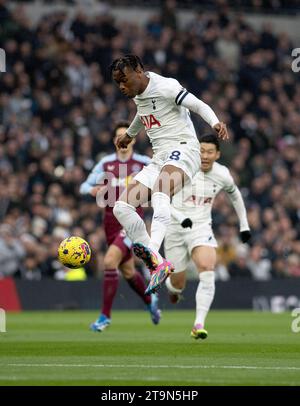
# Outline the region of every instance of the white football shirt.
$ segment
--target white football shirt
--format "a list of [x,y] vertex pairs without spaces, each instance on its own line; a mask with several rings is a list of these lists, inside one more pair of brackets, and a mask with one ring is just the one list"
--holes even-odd
[[173,196],[172,202],[172,206],[175,210],[172,211],[172,221],[179,222],[186,218],[190,218],[195,223],[212,223],[212,218],[211,214],[214,201],[218,193],[222,190],[226,192],[231,200],[239,218],[241,231],[248,230],[249,228],[246,211],[242,196],[231,175],[227,167],[215,162],[212,168],[209,172],[204,172],[200,170],[189,184],[185,185],[183,189]]
[[171,78],[167,78],[152,72],[146,72],[145,74],[150,78],[148,85],[143,93],[138,95],[133,99],[137,107],[137,113],[127,132],[129,136],[134,137],[144,127],[152,145],[154,153],[160,151],[167,149],[178,143],[183,142],[199,146],[199,144],[189,110],[191,110],[200,115],[212,126],[219,122],[219,121],[212,109],[206,104],[185,90],[176,79]]

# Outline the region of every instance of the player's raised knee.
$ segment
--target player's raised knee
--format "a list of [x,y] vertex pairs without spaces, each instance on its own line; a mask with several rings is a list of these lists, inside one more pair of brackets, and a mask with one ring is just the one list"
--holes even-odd
[[127,213],[134,211],[136,211],[135,207],[121,200],[118,200],[115,204],[113,209],[113,213],[114,215],[117,219],[121,216]]
[[113,213],[115,217],[119,220],[122,215],[123,215],[126,210],[126,203],[122,201],[116,201],[116,202],[113,209]]

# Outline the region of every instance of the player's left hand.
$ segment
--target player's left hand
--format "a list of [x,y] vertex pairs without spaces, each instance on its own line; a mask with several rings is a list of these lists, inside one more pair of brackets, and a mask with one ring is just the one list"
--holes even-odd
[[213,126],[213,127],[216,131],[218,133],[218,137],[222,139],[223,140],[228,140],[229,138],[229,136],[227,128],[225,123],[221,122],[218,123]]
[[240,234],[241,241],[244,243],[248,242],[251,238],[251,234],[250,230],[244,230],[246,231],[241,231]]
[[183,220],[181,224],[182,227],[185,228],[192,228],[192,226],[193,224],[191,219],[189,218],[187,218]]

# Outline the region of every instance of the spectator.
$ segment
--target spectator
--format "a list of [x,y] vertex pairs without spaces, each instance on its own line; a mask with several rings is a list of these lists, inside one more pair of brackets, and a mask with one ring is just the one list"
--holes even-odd
[[[8,2],[0,0],[0,18],[4,23],[0,33],[0,46],[6,50],[7,72],[0,75],[0,221],[4,227],[0,236],[0,274],[17,274],[25,278],[58,277],[65,272],[56,259],[56,249],[61,239],[70,234],[80,235],[90,241],[94,255],[86,270],[89,275],[95,275],[103,260],[104,244],[101,213],[92,199],[79,197],[78,186],[101,156],[113,150],[110,133],[117,120],[133,118],[132,102],[123,98],[112,83],[107,68],[111,60],[125,52],[138,52],[149,68],[168,76],[176,77],[191,91],[215,108],[220,119],[226,121],[231,131],[232,143],[225,146],[222,160],[231,170],[246,202],[253,238],[247,254],[241,253],[237,243],[237,224],[231,208],[224,196],[217,196],[214,210],[215,232],[220,244],[219,253],[220,278],[242,276],[261,278],[299,276],[300,250],[299,246],[300,224],[300,76],[292,72],[290,66],[291,49],[295,46],[286,33],[276,34],[272,26],[265,24],[261,32],[246,22],[242,14],[236,15],[228,13],[228,7],[222,7],[221,12],[210,11],[197,13],[194,20],[184,29],[179,29],[174,0],[167,1],[163,13],[152,16],[142,28],[135,23],[114,21],[107,9],[105,14],[88,17],[81,11],[71,18],[65,13],[53,13],[42,18],[35,26],[30,24],[23,9],[7,7]],[[233,6],[260,4],[259,9],[267,8],[277,12],[286,2],[254,2],[250,0]],[[143,154],[150,149],[146,135],[142,131],[137,140],[136,149]],[[193,117],[198,134],[208,130],[203,121]]]
[[0,227],[0,250],[1,254],[0,259],[0,278],[9,276],[13,276],[14,274],[20,270],[20,264],[25,255],[25,251],[23,246],[21,242],[13,236],[13,232],[12,227],[8,224],[2,224]]
[[243,245],[241,245],[237,247],[237,252],[236,250],[237,258],[235,262],[233,262],[229,263],[228,267],[228,271],[232,279],[233,278],[251,278],[251,271],[247,263],[248,252],[248,248]]
[[265,253],[263,251],[263,247],[259,244],[255,244],[251,249],[247,265],[251,272],[252,276],[253,279],[258,280],[268,280],[272,278],[271,269],[271,261],[267,258],[264,257]]
[[177,28],[176,6],[176,0],[166,0],[163,4],[161,15],[161,23],[163,27],[168,27],[174,30],[178,29]]

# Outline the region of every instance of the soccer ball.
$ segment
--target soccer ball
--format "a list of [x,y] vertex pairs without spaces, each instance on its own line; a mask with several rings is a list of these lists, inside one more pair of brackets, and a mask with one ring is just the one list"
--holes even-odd
[[81,267],[88,263],[91,257],[91,250],[89,245],[83,238],[72,236],[62,241],[58,249],[58,258],[61,263],[65,266],[72,269],[76,269]]

